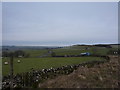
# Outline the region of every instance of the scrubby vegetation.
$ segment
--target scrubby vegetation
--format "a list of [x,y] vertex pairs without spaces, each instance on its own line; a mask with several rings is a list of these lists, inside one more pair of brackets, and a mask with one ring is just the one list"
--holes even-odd
[[94,66],[89,68],[87,67],[82,67],[82,66],[80,67],[72,73],[68,75],[65,75],[57,77],[54,79],[47,80],[46,82],[42,83],[39,84],[39,88],[120,88],[120,80],[119,76],[120,76],[119,70],[120,64],[118,62],[118,57],[114,56],[110,56],[110,61],[103,64],[95,65]]

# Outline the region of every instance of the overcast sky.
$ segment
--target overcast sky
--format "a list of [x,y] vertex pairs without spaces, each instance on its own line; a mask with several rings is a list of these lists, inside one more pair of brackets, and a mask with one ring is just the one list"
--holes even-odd
[[2,46],[2,3],[0,1],[0,46]]
[[21,2],[15,3],[12,2],[2,3],[2,8],[3,20],[2,25],[3,23],[3,45],[62,45],[81,44],[85,44],[106,43],[118,43],[118,3],[116,2],[96,2],[98,3],[92,2],[87,2],[83,3],[83,2],[76,3],[70,2],[63,3],[57,2],[59,3],[49,2],[45,3],[41,2],[37,2],[35,3],[31,2],[24,3],[26,2]]

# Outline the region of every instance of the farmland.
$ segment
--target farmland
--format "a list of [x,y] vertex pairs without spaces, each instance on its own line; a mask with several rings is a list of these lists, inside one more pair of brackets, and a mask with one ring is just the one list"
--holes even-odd
[[[50,51],[55,52],[56,55],[79,55],[81,53],[86,52],[90,52],[92,54],[103,55],[107,55],[110,50],[117,50],[118,48],[118,46],[116,45],[112,45],[111,44],[112,48],[99,47],[93,46],[86,46],[72,45],[74,46],[70,46],[59,48],[47,49],[43,48],[45,49],[38,49],[37,51],[36,47],[32,49],[24,49],[22,50],[30,55],[28,58],[21,58],[20,57],[21,63],[19,64],[17,64],[17,61],[19,58],[15,58],[14,63],[15,73],[20,72],[22,72],[23,69],[23,73],[24,72],[28,70],[28,72],[30,68],[34,67],[35,69],[39,69],[53,67],[60,66],[68,64],[74,64],[82,62],[86,60],[91,60],[98,59],[98,60],[101,58],[91,57],[73,57],[67,58],[69,57],[65,58],[66,57],[59,58],[55,57],[51,57],[51,56],[52,55],[47,52]],[[4,75],[8,74],[9,68],[9,66],[3,64],[3,74]],[[3,61],[4,64],[5,61],[9,61],[9,58],[4,58]],[[38,57],[43,56],[46,55],[45,57],[41,58]]]
[[[37,87],[38,83],[42,83],[48,79],[53,78],[54,78],[63,74],[67,74],[66,75],[71,73],[79,67],[81,66],[86,67],[91,67],[95,65],[97,65],[101,63],[106,63],[104,62],[109,61],[109,55],[118,55],[119,51],[118,50],[118,46],[116,45],[108,45],[108,47],[104,46],[85,45],[73,45],[73,46],[49,48],[45,48],[39,49],[33,47],[30,49],[19,49],[17,48],[13,50],[5,49],[3,54],[4,56],[2,60],[2,72],[3,76],[5,76],[9,78],[3,80],[7,80],[8,83],[10,80],[9,76],[8,76],[10,73],[10,58],[12,54],[8,54],[12,52],[14,56],[13,61],[13,68],[14,76],[16,76],[16,79],[14,79],[15,84],[16,82],[16,86],[20,86],[20,87],[24,84],[29,87]],[[32,78],[26,78],[30,76]],[[7,62],[7,64],[4,63]],[[33,74],[37,73],[36,74],[36,75]],[[29,82],[29,84],[26,83]],[[35,83],[32,83],[33,81]],[[6,87],[6,85],[3,86]],[[90,54],[87,54],[88,53]],[[21,56],[22,55],[24,56]],[[18,62],[19,61],[21,62]],[[31,81],[32,79],[32,82]],[[20,83],[17,83],[18,82]],[[9,88],[9,85],[8,86]]]
[[[66,65],[70,65],[77,64],[88,61],[97,60],[104,60],[103,58],[93,57],[65,57],[67,58],[62,57],[58,58],[54,57],[48,57],[46,58],[20,58],[22,59],[18,58],[15,58],[14,63],[14,72],[15,74],[18,73],[26,72],[31,71],[31,67],[32,68],[36,69],[34,70],[46,68],[56,67],[60,67]],[[7,58],[3,60],[3,75],[8,75],[9,73],[9,65],[4,65],[5,60],[6,61],[9,61],[9,59]],[[17,63],[17,60],[21,60],[21,63]]]
[[[86,46],[70,46],[56,49],[52,49],[50,50],[56,53],[56,55],[78,55],[83,52],[90,52],[91,54],[106,55],[107,55],[108,51],[113,50],[117,50],[118,48],[118,46],[116,45],[112,45],[112,48],[99,47],[93,46],[94,47]],[[24,51],[30,54],[30,57],[36,57],[41,56],[47,53],[48,53],[48,49],[45,49],[41,50],[26,50]]]
[[[37,50],[35,46],[35,50],[32,46],[33,49],[24,49],[22,50],[30,55],[28,58],[15,58],[14,61],[14,74],[25,72],[31,71],[30,70],[31,68],[38,69],[48,68],[53,67],[60,67],[65,65],[69,65],[81,63],[86,61],[99,60],[103,60],[103,58],[93,57],[51,57],[51,54],[47,53],[50,51],[54,52],[57,55],[79,55],[81,53],[86,52],[90,52],[92,54],[103,55],[107,55],[110,50],[117,50],[118,48],[118,46],[116,45],[112,45],[111,44],[112,48],[99,47],[93,46],[86,46],[72,45],[74,46],[70,46],[59,48],[48,49],[44,48],[45,49],[39,49]],[[9,65],[4,65],[4,62],[7,61],[9,62],[9,58],[5,58],[2,60],[3,66],[3,75],[8,75],[9,73]],[[17,60],[21,60],[21,63],[17,63]],[[42,57],[40,56],[44,56],[44,57]],[[16,47],[15,49],[17,49]],[[43,55],[47,55],[45,56]]]

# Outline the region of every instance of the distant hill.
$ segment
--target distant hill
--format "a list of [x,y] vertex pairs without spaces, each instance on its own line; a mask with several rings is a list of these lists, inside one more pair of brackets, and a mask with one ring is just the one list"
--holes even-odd
[[8,51],[7,50],[13,51],[18,50],[29,50],[27,49],[32,50],[47,49],[56,48],[57,48],[59,47],[53,46],[2,46],[2,50],[4,51],[4,50]]
[[[0,46],[0,50],[7,51],[8,50],[12,51],[19,50],[29,50],[27,49],[31,50],[35,50],[46,49],[53,49],[62,48],[64,47],[52,46]],[[80,46],[85,47],[87,46],[88,47],[94,47],[92,46],[100,47],[104,47],[109,48],[116,47],[120,46],[120,44],[99,44],[91,45],[79,44],[75,44],[77,45],[68,46],[64,46],[65,48],[74,47],[82,47]]]
[[91,46],[103,47],[109,48],[116,47],[120,46],[120,44],[99,44],[89,45],[81,44],[77,44],[72,46],[84,46],[93,47]]

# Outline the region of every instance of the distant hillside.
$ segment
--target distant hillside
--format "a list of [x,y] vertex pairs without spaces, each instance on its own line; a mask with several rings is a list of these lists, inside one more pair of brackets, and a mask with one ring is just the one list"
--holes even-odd
[[11,50],[9,51],[13,50],[11,51],[18,50],[35,50],[44,49],[53,48],[57,48],[57,46],[2,46],[2,50]]
[[113,46],[113,48],[116,47],[120,46],[120,44],[99,44],[91,45],[79,44],[75,44],[77,45],[73,45],[73,47],[78,46],[82,46],[93,47],[93,46],[100,47],[112,48]]

